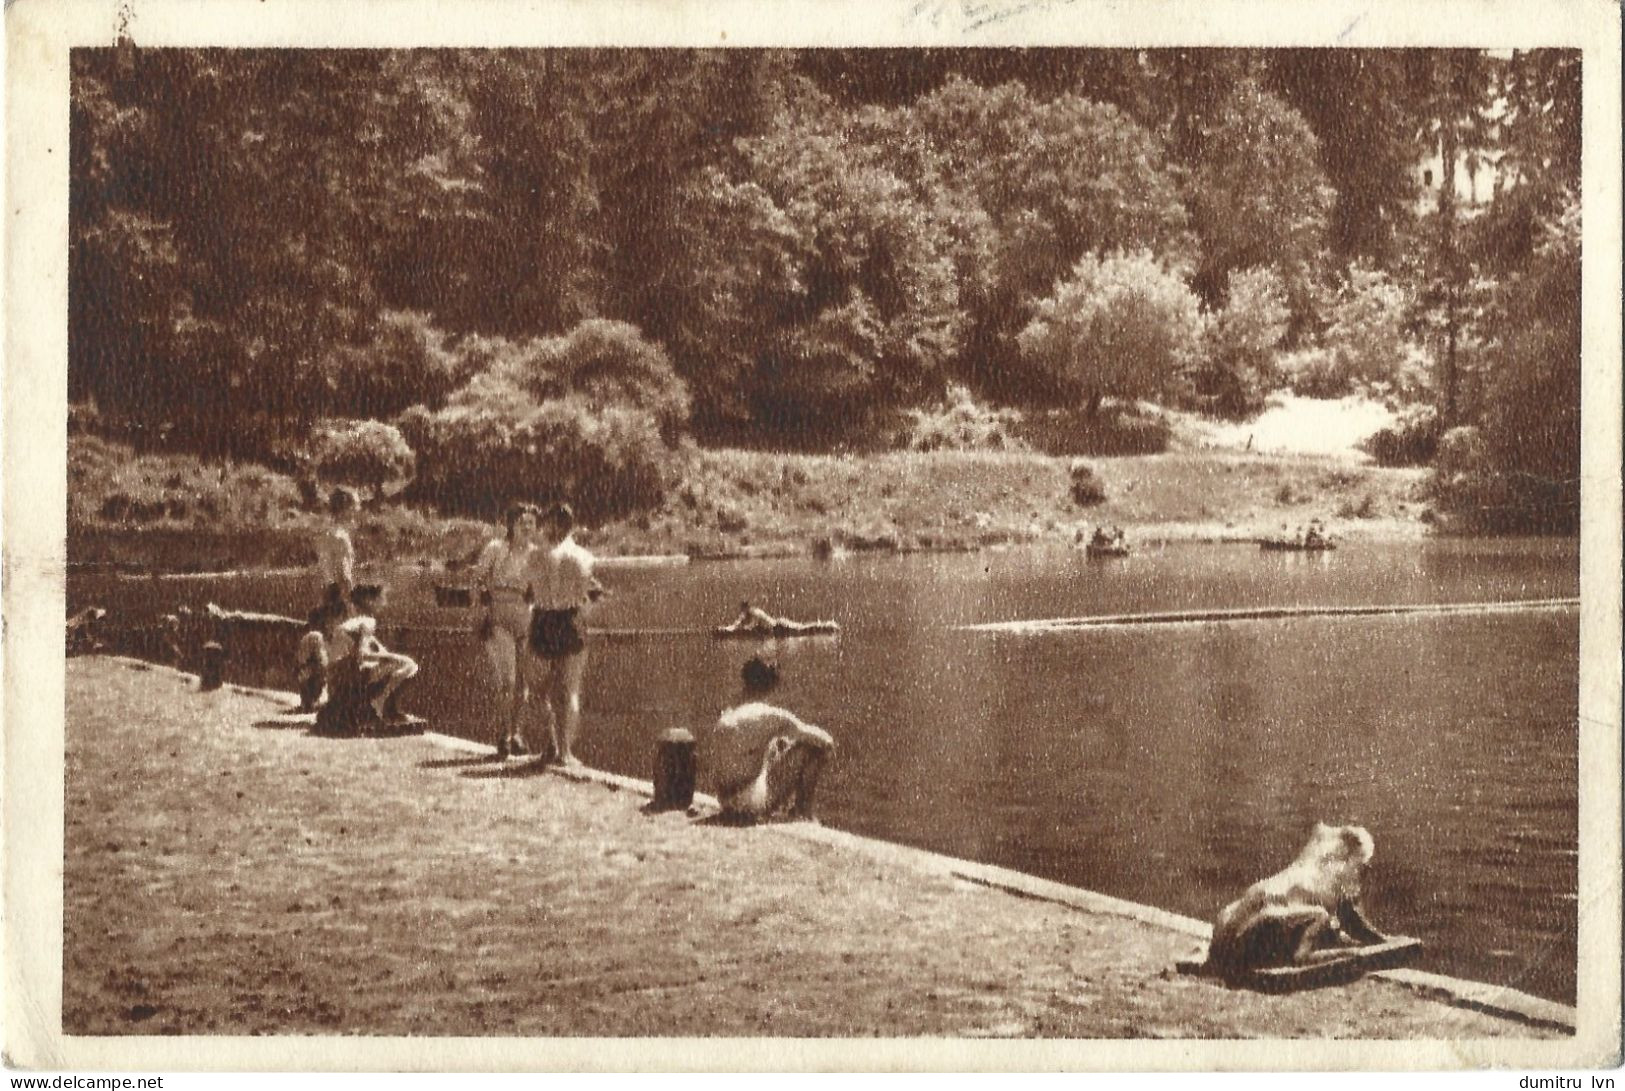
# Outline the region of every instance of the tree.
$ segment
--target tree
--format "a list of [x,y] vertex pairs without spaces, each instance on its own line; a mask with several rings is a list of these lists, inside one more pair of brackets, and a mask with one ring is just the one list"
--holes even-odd
[[1320,275],[1328,216],[1335,196],[1319,166],[1319,143],[1302,117],[1251,79],[1240,81],[1218,107],[1198,138],[1187,191],[1193,225],[1201,242],[1201,257],[1191,284],[1206,301],[1217,302],[1232,271],[1271,264],[1279,270],[1297,329],[1305,328],[1313,312],[1315,286]]
[[1334,256],[1342,262],[1363,259],[1386,267],[1398,257],[1415,212],[1417,150],[1412,104],[1406,95],[1406,54],[1400,50],[1315,48],[1267,50],[1265,84],[1301,115],[1317,135],[1321,167],[1337,195],[1328,226],[1328,243]]
[[1197,299],[1176,273],[1145,251],[1099,258],[1086,255],[1056,287],[1053,294],[1037,304],[1035,315],[1018,337],[1021,352],[1063,388],[1080,394],[1091,414],[1097,413],[1104,397],[1135,398],[1158,396],[1193,358],[1200,345],[1204,324]]
[[1020,83],[983,87],[955,78],[904,113],[908,126],[937,156],[940,185],[957,193],[957,205],[982,210],[986,225],[963,241],[972,251],[976,279],[962,280],[969,329],[962,370],[974,385],[1005,396],[1028,394],[1044,385],[1044,376],[1026,374],[1014,337],[1032,317],[1034,303],[1085,254],[1146,248],[1178,266],[1194,255],[1178,188],[1155,137],[1118,108],[1066,93],[1049,100],[1037,99]]
[[823,95],[805,88],[760,136],[738,141],[735,167],[702,174],[685,193],[686,206],[712,234],[689,249],[690,271],[679,297],[695,302],[689,317],[677,320],[672,338],[679,365],[698,395],[701,418],[710,424],[744,412],[778,431],[827,434],[858,424],[869,411],[906,403],[940,386],[945,365],[958,350],[962,330],[950,237],[930,207],[862,141],[851,138]]
[[1503,285],[1490,325],[1489,376],[1483,427],[1493,466],[1503,476],[1513,507],[1501,516],[1500,523],[1546,531],[1571,531],[1578,526],[1580,491],[1581,318],[1580,214],[1578,198],[1572,195],[1559,214],[1545,225],[1530,267]]

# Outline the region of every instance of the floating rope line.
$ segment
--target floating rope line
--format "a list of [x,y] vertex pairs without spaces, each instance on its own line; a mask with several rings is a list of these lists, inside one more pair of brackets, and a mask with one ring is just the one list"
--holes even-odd
[[1581,599],[1573,598],[1453,603],[1403,604],[1368,606],[1298,606],[1220,609],[1122,614],[972,624],[956,626],[958,630],[1018,634],[1043,633],[1090,628],[1276,620],[1310,617],[1434,615],[1514,612],[1540,610],[1577,609]]

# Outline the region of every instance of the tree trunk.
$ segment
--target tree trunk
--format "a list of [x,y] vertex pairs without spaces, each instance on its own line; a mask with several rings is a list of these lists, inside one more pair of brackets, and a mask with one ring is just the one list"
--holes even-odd
[[1446,61],[1446,107],[1441,116],[1441,184],[1438,208],[1441,224],[1441,242],[1445,303],[1445,348],[1441,416],[1442,429],[1448,429],[1455,423],[1457,408],[1459,258],[1457,252],[1455,175],[1458,157],[1457,114],[1461,106],[1458,96],[1458,64],[1453,58]]

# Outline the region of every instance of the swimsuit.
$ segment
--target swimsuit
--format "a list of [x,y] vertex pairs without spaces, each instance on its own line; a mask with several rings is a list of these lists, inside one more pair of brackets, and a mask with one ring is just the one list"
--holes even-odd
[[529,636],[531,649],[540,657],[551,660],[562,659],[583,652],[585,645],[584,640],[577,623],[578,609],[571,608],[564,610],[548,610],[536,609],[532,611]]

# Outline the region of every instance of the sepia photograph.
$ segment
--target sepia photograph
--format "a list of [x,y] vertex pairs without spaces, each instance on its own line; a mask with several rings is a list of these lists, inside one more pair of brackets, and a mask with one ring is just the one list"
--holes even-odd
[[[540,1050],[477,1068],[1401,1067],[1618,1064],[1619,1034],[1619,12],[1606,4],[1518,38],[1330,28],[1281,41],[1184,28],[1168,4],[1131,11],[1143,34],[1109,31],[1106,6],[970,2],[882,5],[904,32],[833,41],[722,7],[676,31],[580,33],[584,8],[507,38],[383,32],[382,40],[239,38],[173,27],[180,8],[93,5],[32,85],[61,124],[23,133],[14,83],[8,164],[41,152],[27,231],[12,225],[8,281],[36,252],[53,272],[7,305],[7,976],[37,1000],[8,1014],[8,1063],[188,1069],[183,1043],[335,1040],[318,1058],[201,1052],[205,1067],[352,1067],[394,1040],[455,1039]],[[651,1041],[698,1039],[697,1052],[639,1054]],[[1056,1052],[978,1055],[986,1038]],[[8,8],[13,75],[29,40]],[[856,1052],[774,1053],[774,1040]]]

